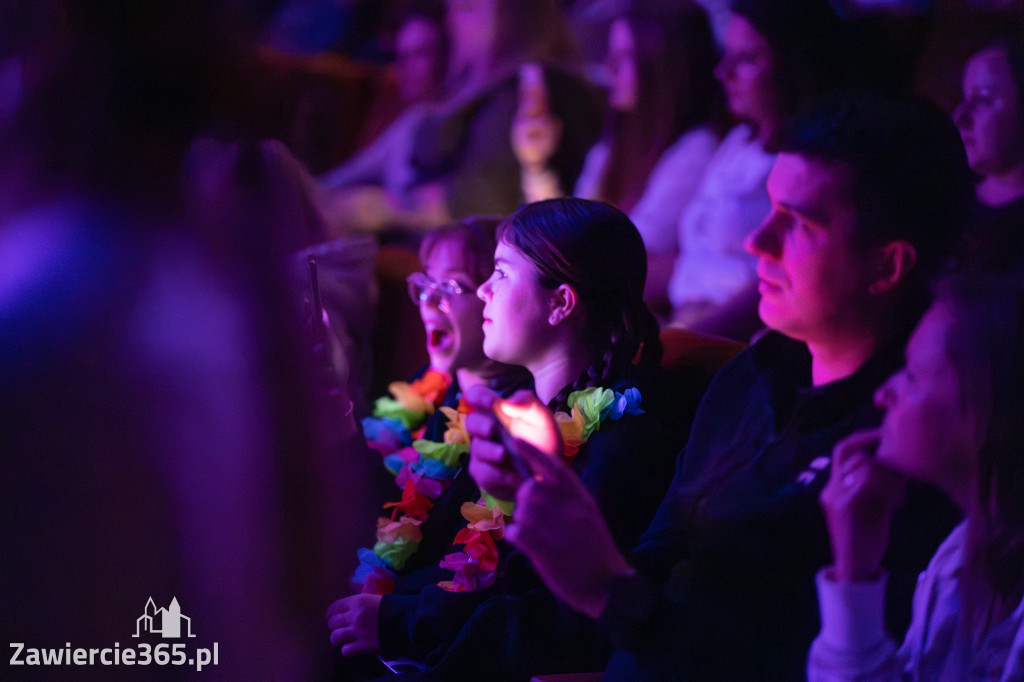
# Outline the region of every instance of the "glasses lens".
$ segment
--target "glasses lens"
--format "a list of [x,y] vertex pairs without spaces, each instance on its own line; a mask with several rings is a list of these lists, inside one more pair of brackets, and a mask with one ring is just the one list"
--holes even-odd
[[433,284],[425,274],[418,272],[410,274],[406,279],[407,283],[407,288],[410,299],[415,305],[419,305],[420,301],[426,300],[426,293]]
[[446,313],[450,311],[450,298],[465,293],[462,287],[455,280],[447,279],[435,282],[423,273],[416,272],[408,276],[406,280],[410,299],[416,305],[436,298],[438,307],[441,312]]
[[453,296],[461,295],[463,291],[462,287],[455,281],[451,279],[447,279],[435,283],[438,290],[444,297],[449,298]]

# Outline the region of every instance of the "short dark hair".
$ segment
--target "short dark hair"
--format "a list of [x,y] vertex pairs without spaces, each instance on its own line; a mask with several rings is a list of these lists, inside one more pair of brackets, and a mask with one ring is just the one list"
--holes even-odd
[[918,257],[911,277],[922,287],[944,267],[960,238],[974,199],[972,177],[960,135],[950,117],[929,101],[913,95],[847,92],[825,96],[806,103],[789,121],[780,138],[780,151],[848,166],[852,172],[852,190],[857,219],[857,242],[864,247],[902,239],[914,246]]

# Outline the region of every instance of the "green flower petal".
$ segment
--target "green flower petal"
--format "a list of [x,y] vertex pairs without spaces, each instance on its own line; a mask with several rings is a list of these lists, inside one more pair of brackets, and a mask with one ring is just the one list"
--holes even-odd
[[377,542],[374,546],[373,550],[375,554],[396,570],[400,570],[404,568],[409,558],[416,552],[419,542],[410,540],[402,537],[398,537],[392,542]]
[[504,514],[508,516],[512,515],[515,505],[515,501],[510,501],[500,500],[481,490],[482,497],[488,509],[493,509],[496,507]]
[[584,423],[582,434],[583,439],[587,439],[600,425],[602,412],[615,401],[614,391],[598,387],[591,387],[583,390],[574,392],[569,395],[568,402],[570,407],[576,407],[583,417]]
[[411,431],[419,427],[425,420],[425,414],[408,410],[400,403],[392,398],[384,396],[379,398],[375,401],[373,414],[377,417],[384,417],[394,419]]
[[457,468],[461,459],[462,455],[468,452],[468,444],[464,443],[440,443],[421,439],[413,442],[412,447],[420,453],[423,459],[436,459],[441,461],[446,467]]

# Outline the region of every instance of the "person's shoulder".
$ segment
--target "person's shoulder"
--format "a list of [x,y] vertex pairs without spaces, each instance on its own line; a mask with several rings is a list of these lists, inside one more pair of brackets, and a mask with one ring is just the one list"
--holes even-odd
[[720,139],[709,126],[699,126],[688,130],[683,133],[673,142],[668,146],[662,156],[662,160],[669,160],[684,156],[689,156],[700,153],[710,156],[719,147]]

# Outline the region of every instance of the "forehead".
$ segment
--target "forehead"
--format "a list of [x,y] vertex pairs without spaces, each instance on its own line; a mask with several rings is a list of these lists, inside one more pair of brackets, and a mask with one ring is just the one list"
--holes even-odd
[[990,48],[977,53],[968,60],[964,72],[964,84],[965,90],[973,87],[987,87],[1002,86],[1016,89],[1006,53],[1002,48]]
[[611,23],[609,34],[609,45],[612,51],[620,50],[625,51],[630,50],[634,48],[634,44],[632,32],[629,25],[626,20],[622,18],[618,18]]
[[936,369],[949,363],[947,349],[947,344],[951,328],[955,318],[951,310],[940,302],[930,307],[922,317],[907,344],[906,355],[908,364],[913,365],[917,368],[927,367]]
[[743,15],[733,14],[729,20],[724,36],[724,43],[727,50],[732,51],[752,51],[761,50],[770,51],[770,45],[763,35],[759,33],[753,25]]
[[424,269],[428,274],[439,275],[445,273],[467,271],[468,261],[462,241],[454,238],[449,237],[435,243],[425,258],[423,265]]
[[831,163],[797,154],[784,152],[779,154],[767,180],[767,191],[774,204],[825,222],[833,221],[848,214],[853,217],[855,209],[852,188],[852,174],[847,164]]
[[439,41],[441,28],[436,24],[425,18],[418,17],[410,20],[401,27],[396,37],[396,49],[407,52],[418,48],[427,47],[434,47]]

